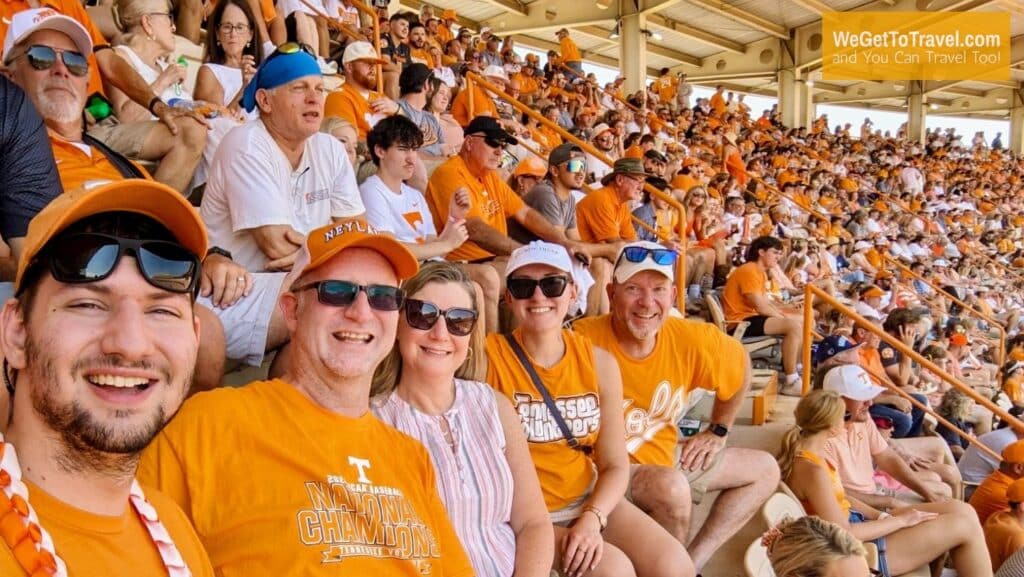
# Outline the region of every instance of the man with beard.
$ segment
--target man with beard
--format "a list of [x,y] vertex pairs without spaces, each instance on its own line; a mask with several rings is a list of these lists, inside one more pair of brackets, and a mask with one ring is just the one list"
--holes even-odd
[[420,22],[415,22],[410,25],[409,30],[410,59],[411,63],[422,63],[432,69],[436,66],[430,54],[428,44],[426,27]]
[[346,81],[340,89],[328,95],[324,108],[324,117],[340,117],[350,122],[357,130],[358,139],[363,141],[372,127],[380,120],[397,112],[399,106],[393,101],[377,91],[376,64],[387,64],[386,60],[380,57],[369,42],[352,42],[346,48],[342,60]]
[[[92,50],[91,41],[85,29],[74,20],[50,10],[34,10],[28,14],[35,23],[28,33],[23,26],[26,13],[18,14],[8,34],[22,32],[20,40],[12,43],[10,71],[13,81],[24,90],[36,109],[40,111],[48,131],[50,145],[63,190],[73,190],[93,182],[150,177],[145,171],[85,132],[83,109],[86,98],[87,75],[72,73],[66,60],[75,61],[70,52],[85,54]],[[195,310],[205,327],[194,386],[199,390],[220,386],[224,367],[224,345],[220,324],[207,307],[229,307],[253,289],[251,280],[240,267],[216,248],[212,254],[205,255],[201,295],[207,298]],[[39,188],[30,194],[18,194],[14,189],[6,191],[17,208],[6,214],[33,215],[61,192],[61,186]],[[48,51],[65,55],[48,68],[40,69],[32,65],[28,56],[19,57],[31,50],[40,53]],[[4,235],[16,258],[21,253],[25,228]],[[9,296],[7,282],[0,285],[0,295]]]
[[350,219],[312,230],[303,246],[292,290],[281,297],[280,306],[286,317],[293,349],[280,379],[255,382],[237,390],[225,388],[192,398],[143,456],[139,477],[153,480],[187,510],[209,552],[218,576],[276,577],[306,575],[426,575],[466,577],[474,574],[438,495],[431,457],[420,443],[379,421],[369,409],[373,373],[394,345],[404,294],[398,283],[415,275],[419,267],[413,254],[390,235],[377,232],[362,219]]
[[[105,46],[95,45],[87,28],[73,18],[62,14],[51,8],[22,10],[11,16],[4,40],[4,64],[17,75],[46,75],[46,80],[40,80],[37,90],[48,94],[48,110],[39,109],[41,114],[67,125],[76,134],[71,141],[81,143],[86,126],[83,117],[87,94],[96,89],[95,67],[97,62],[107,80],[108,69],[103,64],[109,60],[125,64],[128,72],[119,72],[121,78],[109,81],[137,101],[141,99],[138,91],[129,84],[133,77],[144,83],[131,67],[112,50],[100,50]],[[154,178],[182,192],[187,192],[195,169],[201,159],[206,140],[207,128],[191,120],[171,120],[182,111],[169,112],[169,108],[154,96],[152,101],[139,102],[163,120],[166,126],[154,121],[117,124],[112,117],[89,128],[93,147],[99,140],[111,148],[131,157],[160,162]],[[60,55],[49,45],[38,46],[39,42],[50,42],[56,35],[63,37]],[[96,59],[89,58],[95,49]],[[145,92],[153,93],[145,84]],[[167,129],[173,125],[173,134]]]
[[[777,487],[780,472],[772,455],[761,451],[726,446],[726,439],[750,385],[749,359],[741,344],[710,324],[672,317],[671,312],[677,289],[673,283],[677,253],[659,244],[643,241],[627,244],[617,260],[608,290],[612,313],[576,322],[573,328],[616,357],[623,380],[627,449],[633,464],[627,497],[686,545],[698,572],[730,537],[740,530]],[[693,392],[715,393],[709,428],[683,439],[675,425],[701,397]],[[692,503],[700,503],[707,493],[721,491],[695,538],[688,540]]]
[[178,409],[188,390],[199,344],[200,322],[193,312],[202,256],[207,248],[204,227],[195,210],[174,190],[152,181],[126,180],[65,193],[41,211],[29,226],[17,272],[16,297],[6,302],[0,315],[0,347],[4,352],[4,382],[13,395],[13,410],[2,415],[7,437],[0,436],[0,477],[5,479],[0,495],[6,528],[0,540],[0,575],[68,575],[213,576],[211,565],[186,516],[166,495],[144,488],[134,479],[140,453]]
[[[601,123],[593,127],[592,133],[592,145],[612,162],[617,159],[617,154],[615,142],[615,135],[611,127],[605,123]],[[588,182],[595,182],[601,180],[612,171],[612,167],[608,164],[594,156],[588,153],[586,157],[587,165],[589,171]]]

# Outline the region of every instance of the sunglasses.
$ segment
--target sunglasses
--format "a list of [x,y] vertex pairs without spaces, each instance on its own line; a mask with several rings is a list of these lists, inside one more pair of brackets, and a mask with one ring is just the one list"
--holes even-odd
[[440,318],[444,317],[447,330],[452,336],[466,336],[471,333],[478,317],[477,312],[467,308],[451,308],[443,311],[433,303],[411,298],[405,300],[405,317],[407,322],[412,328],[425,331],[431,330]]
[[488,135],[480,134],[467,135],[470,137],[477,137],[483,139],[486,145],[492,148],[499,148],[504,149],[507,143],[503,141],[494,138]]
[[73,76],[82,77],[86,76],[89,71],[88,61],[85,55],[77,51],[58,49],[42,45],[34,45],[29,47],[23,55],[35,70],[48,70],[55,65],[59,54],[64,65]]
[[336,307],[346,307],[352,305],[361,291],[366,291],[369,306],[375,310],[388,312],[400,310],[405,298],[404,291],[398,287],[387,285],[360,285],[352,282],[340,280],[322,280],[291,288],[292,293],[316,288],[318,300],[321,304]]
[[280,45],[275,49],[275,51],[265,60],[268,61],[275,57],[282,55],[293,54],[300,52],[304,52],[312,56],[316,57],[316,54],[308,44],[296,42],[287,42]]
[[565,276],[551,276],[538,279],[528,278],[524,277],[508,278],[507,283],[508,290],[515,299],[522,300],[528,299],[533,296],[538,285],[539,285],[542,293],[545,297],[552,298],[556,298],[563,295],[569,282],[569,278]]
[[198,257],[177,243],[165,241],[128,239],[100,233],[82,233],[63,236],[58,243],[54,243],[40,258],[48,260],[49,268],[56,281],[68,284],[81,284],[101,281],[109,277],[116,268],[122,256],[129,251],[135,256],[139,270],[148,283],[158,288],[176,293],[194,293],[198,291],[201,265]]
[[654,249],[643,247],[634,246],[624,248],[620,258],[632,263],[640,263],[649,257],[658,265],[667,266],[674,265],[678,257],[678,253],[669,249]]
[[582,159],[571,159],[565,163],[566,168],[567,172],[575,174],[577,173],[584,172],[586,168],[586,161]]

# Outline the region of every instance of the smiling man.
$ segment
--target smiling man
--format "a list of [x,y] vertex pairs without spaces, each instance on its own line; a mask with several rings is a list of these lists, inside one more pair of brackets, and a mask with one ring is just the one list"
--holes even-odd
[[[627,498],[657,521],[686,547],[698,571],[731,536],[737,533],[776,488],[780,473],[772,456],[762,451],[725,446],[727,437],[750,384],[749,360],[741,344],[708,323],[675,318],[670,313],[675,298],[674,269],[678,254],[660,244],[643,241],[626,244],[615,264],[608,291],[611,313],[574,322],[574,330],[590,338],[594,345],[610,352],[615,357],[622,375],[627,450],[632,464]],[[676,425],[699,399],[698,389],[716,394],[708,429],[683,439]],[[692,506],[713,491],[720,491],[709,516],[691,542],[689,538]]]
[[291,44],[292,51],[278,50],[263,62],[243,94],[242,105],[248,112],[259,108],[260,118],[237,127],[225,136],[215,156],[201,210],[213,244],[229,251],[237,262],[252,272],[291,270],[306,233],[335,219],[357,216],[364,212],[353,170],[343,145],[330,135],[319,132],[324,110],[324,88],[319,66],[313,56]]
[[214,575],[208,559],[183,512],[163,494],[143,488],[134,478],[140,453],[180,407],[191,382],[199,344],[200,323],[194,312],[202,256],[208,248],[204,228],[195,210],[173,189],[150,181],[126,180],[87,190],[82,188],[59,196],[36,216],[29,226],[17,272],[16,296],[5,303],[0,320],[5,384],[13,397],[13,410],[0,415],[4,423],[11,417],[6,439],[0,436],[0,500],[6,527],[0,540],[0,575]]
[[256,382],[239,389],[222,389],[193,397],[144,456],[140,474],[170,494],[191,516],[220,576],[419,575],[458,577],[474,574],[436,490],[433,465],[424,446],[380,421],[369,411],[371,381],[376,368],[393,347],[404,293],[397,285],[418,271],[417,259],[392,236],[375,232],[363,219],[352,219],[311,231],[296,265],[297,279],[280,304],[290,331],[292,351],[281,379]]

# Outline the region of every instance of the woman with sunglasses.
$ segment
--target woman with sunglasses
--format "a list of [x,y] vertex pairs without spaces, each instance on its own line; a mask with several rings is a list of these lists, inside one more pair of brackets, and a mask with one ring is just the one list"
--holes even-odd
[[207,27],[212,33],[207,34],[205,50],[206,58],[198,72],[194,93],[195,99],[222,104],[236,114],[251,119],[258,117],[258,112],[245,113],[240,104],[244,88],[253,77],[261,62],[262,37],[248,0],[223,0],[217,4],[208,21]]
[[478,380],[483,368],[483,328],[477,324],[476,295],[470,278],[458,265],[442,262],[427,263],[403,287],[407,294],[394,348],[375,372],[373,410],[380,419],[422,442],[432,456],[438,489],[456,531],[478,577],[547,576],[553,555],[552,530],[519,421],[509,401]]
[[554,526],[555,556],[552,568],[564,575],[611,576],[694,576],[694,568],[682,545],[652,519],[623,498],[629,474],[622,409],[622,388],[619,370],[611,354],[592,345],[589,339],[563,328],[562,323],[578,292],[570,256],[562,246],[536,241],[514,251],[509,258],[506,301],[519,327],[509,335],[491,334],[487,337],[488,383],[511,400],[527,434],[530,452]]
[[[889,513],[879,511],[846,494],[834,465],[825,459],[826,443],[830,437],[844,434],[848,412],[842,396],[832,390],[815,390],[799,401],[795,411],[795,426],[784,435],[779,461],[782,478],[802,503],[807,512],[837,525],[863,541],[875,541],[880,551],[879,566],[885,576],[905,574],[931,562],[948,551],[958,575],[962,577],[991,577],[992,570],[979,523],[966,517],[929,511],[929,505],[894,509]],[[832,380],[869,378],[860,367],[846,366],[832,369],[824,380],[826,388]]]

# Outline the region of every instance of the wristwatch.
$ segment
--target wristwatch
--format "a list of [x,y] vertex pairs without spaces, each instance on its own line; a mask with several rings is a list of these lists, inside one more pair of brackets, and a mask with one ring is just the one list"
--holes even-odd
[[708,430],[716,436],[721,437],[726,437],[729,433],[729,429],[723,425],[715,423],[710,425]]
[[211,246],[208,250],[206,255],[203,260],[214,254],[222,256],[230,260],[233,260],[232,254],[226,250],[216,246]]

